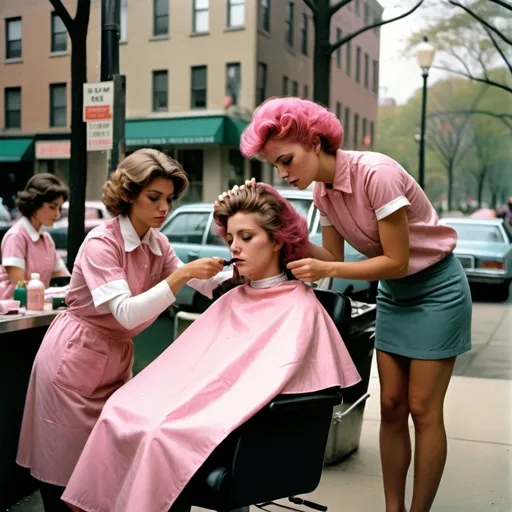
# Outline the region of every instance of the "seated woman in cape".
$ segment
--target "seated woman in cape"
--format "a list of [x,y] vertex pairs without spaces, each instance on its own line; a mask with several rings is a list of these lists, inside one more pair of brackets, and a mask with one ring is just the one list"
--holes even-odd
[[212,452],[230,433],[260,410],[278,394],[312,392],[336,386],[348,387],[358,383],[360,377],[333,322],[317,299],[312,289],[299,280],[290,280],[284,271],[288,262],[305,257],[308,249],[307,223],[282,196],[270,186],[258,183],[254,186],[237,189],[215,205],[214,219],[233,256],[237,259],[236,267],[247,282],[226,292],[161,355],[133,379],[111,396],[91,434],[62,498],[74,510],[93,512],[167,512],[190,479]]

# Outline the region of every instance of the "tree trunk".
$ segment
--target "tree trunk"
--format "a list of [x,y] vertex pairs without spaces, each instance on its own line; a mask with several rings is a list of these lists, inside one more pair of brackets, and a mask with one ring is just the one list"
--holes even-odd
[[453,193],[453,165],[450,165],[449,169],[448,170],[448,191],[447,195],[448,207],[448,211],[452,211]]
[[73,30],[70,36],[72,48],[71,57],[71,152],[69,177],[70,201],[68,231],[67,263],[68,269],[72,271],[74,261],[84,238],[85,206],[87,179],[87,158],[86,125],[83,121],[83,86],[87,81],[87,36],[90,13],[90,6],[91,0],[79,0]]
[[329,108],[330,95],[331,57],[330,32],[330,26],[331,20],[329,0],[318,0],[316,4],[316,11],[314,15],[315,34],[314,43],[313,76],[313,100]]
[[479,177],[478,184],[477,196],[478,206],[480,208],[482,207],[483,195],[484,188],[486,175],[487,173],[487,168],[484,166],[483,170],[480,175]]

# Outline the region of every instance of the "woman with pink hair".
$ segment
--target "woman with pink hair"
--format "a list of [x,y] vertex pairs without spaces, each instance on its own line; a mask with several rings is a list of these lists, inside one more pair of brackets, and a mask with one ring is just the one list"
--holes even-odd
[[[301,191],[314,182],[314,202],[319,211],[322,230],[322,248],[310,243],[308,257],[288,264],[287,268],[299,279],[309,283],[326,277],[378,281],[376,340],[377,359],[381,389],[381,413],[380,446],[386,506],[386,512],[404,512],[406,476],[411,460],[411,446],[407,417],[412,416],[415,428],[414,488],[410,512],[425,512],[431,509],[444,469],[447,447],[443,415],[444,398],[450,381],[456,356],[470,350],[472,305],[468,282],[461,264],[453,254],[457,239],[454,229],[440,224],[437,214],[423,191],[412,177],[392,158],[379,153],[342,150],[343,130],[341,123],[328,109],[310,101],[290,97],[268,99],[255,111],[251,122],[242,135],[241,150],[245,156],[262,158],[277,168],[280,176]],[[345,240],[369,258],[359,262],[344,262],[344,244]]]

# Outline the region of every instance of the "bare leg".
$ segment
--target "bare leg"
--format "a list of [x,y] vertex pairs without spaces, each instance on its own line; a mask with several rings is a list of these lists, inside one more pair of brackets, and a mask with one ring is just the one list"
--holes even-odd
[[381,392],[380,450],[386,506],[386,512],[403,512],[405,508],[405,496],[406,478],[411,459],[411,446],[408,425],[409,410],[408,405],[409,369],[410,359],[380,351],[377,351],[377,359]]
[[426,512],[430,511],[437,492],[444,469],[447,452],[447,441],[444,423],[443,407],[446,393],[453,369],[455,358],[434,361],[412,360],[410,370],[409,395],[409,406],[415,427],[414,489],[411,512]]

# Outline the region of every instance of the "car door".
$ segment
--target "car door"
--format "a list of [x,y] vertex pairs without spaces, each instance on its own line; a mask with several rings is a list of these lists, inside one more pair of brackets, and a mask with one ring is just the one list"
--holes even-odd
[[[162,232],[169,240],[179,259],[186,264],[199,258],[204,241],[206,228],[209,224],[210,211],[206,210],[196,210],[178,209],[168,222],[162,227]],[[178,293],[176,297],[176,304],[190,306],[193,300],[194,290],[188,286],[184,286]]]

